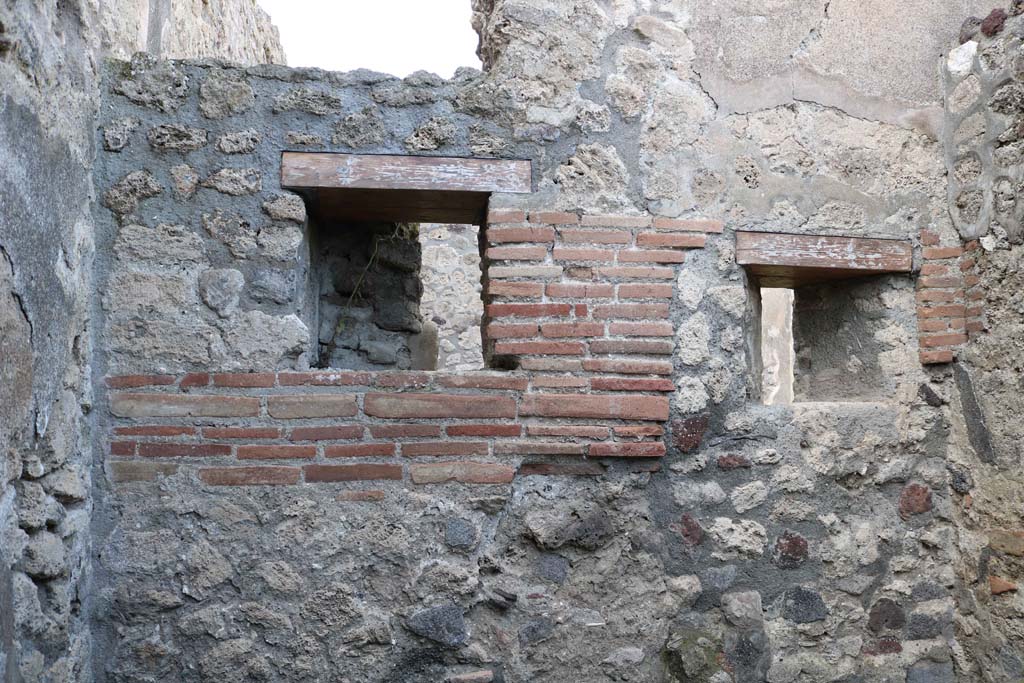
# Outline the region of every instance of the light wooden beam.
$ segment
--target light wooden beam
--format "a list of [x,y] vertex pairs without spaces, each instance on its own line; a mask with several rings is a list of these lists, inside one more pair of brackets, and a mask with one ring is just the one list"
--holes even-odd
[[282,152],[281,186],[290,189],[358,189],[434,191],[439,192],[528,193],[532,190],[531,163],[527,160],[515,160],[443,157],[291,152]]
[[829,280],[846,279],[888,273],[910,273],[913,266],[913,248],[911,242],[904,240],[760,232],[737,231],[736,236],[736,261],[756,277],[761,287],[793,287]]

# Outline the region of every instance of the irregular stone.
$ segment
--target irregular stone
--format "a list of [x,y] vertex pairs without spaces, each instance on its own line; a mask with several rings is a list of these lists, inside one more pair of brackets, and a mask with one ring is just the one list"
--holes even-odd
[[564,583],[567,578],[570,564],[567,559],[559,555],[551,553],[542,553],[539,557],[536,565],[537,573],[540,577],[558,584]]
[[404,141],[405,148],[411,151],[431,151],[436,150],[454,141],[457,133],[455,127],[448,119],[440,117],[433,117],[415,129]]
[[980,30],[986,37],[993,37],[1002,31],[1008,16],[1006,11],[1001,8],[995,8],[982,21],[980,25]]
[[670,633],[662,655],[662,658],[671,677],[667,681],[719,683],[722,679],[716,675],[722,672],[719,655],[721,644],[712,632],[695,629],[686,629]]
[[721,596],[721,606],[727,620],[733,625],[744,629],[759,628],[763,623],[763,612],[761,594],[756,591],[748,591],[744,592],[728,593]]
[[41,481],[44,489],[58,500],[65,503],[76,503],[86,500],[89,496],[88,478],[80,468],[69,464],[46,475]]
[[533,538],[540,547],[551,550],[557,549],[565,545],[571,545],[588,550],[594,550],[603,546],[613,533],[614,529],[606,512],[599,510],[582,514],[571,513],[566,515],[556,515],[549,512],[526,515],[526,525]]
[[252,273],[247,293],[255,301],[259,303],[266,302],[271,302],[279,304],[285,304],[293,301],[297,283],[297,273],[293,270],[260,269]]
[[65,547],[60,537],[48,531],[40,531],[29,536],[25,546],[21,565],[22,571],[34,578],[51,579],[63,575],[67,569],[67,559]]
[[38,482],[22,481],[18,490],[18,523],[21,528],[31,530],[43,528],[49,523],[57,523],[63,515],[63,508],[50,496]]
[[906,640],[926,640],[942,636],[943,627],[942,623],[937,619],[931,615],[920,613],[912,613],[907,624],[905,635]]
[[579,206],[586,210],[608,211],[625,208],[629,203],[624,194],[628,187],[629,173],[617,150],[612,146],[595,143],[580,145],[572,156],[555,171],[554,182],[560,186],[564,200],[567,204]]
[[170,172],[174,192],[176,197],[180,199],[189,199],[194,195],[199,183],[199,175],[192,167],[186,164],[182,164],[171,167]]
[[199,87],[199,108],[202,114],[207,118],[216,120],[243,113],[249,110],[255,104],[255,96],[252,88],[236,71],[214,70],[207,77]]
[[782,569],[794,569],[804,564],[808,558],[808,540],[797,532],[785,531],[776,539],[772,558],[775,565]]
[[827,609],[820,595],[814,591],[798,586],[790,589],[784,594],[783,616],[790,621],[801,624],[825,620],[828,615]]
[[752,520],[733,520],[728,518],[718,517],[707,529],[709,534],[726,550],[725,555],[730,556],[737,554],[756,556],[763,555],[766,539],[766,530],[762,525]]
[[274,114],[290,111],[299,111],[319,116],[325,116],[330,114],[337,113],[341,110],[341,100],[337,97],[325,92],[308,88],[294,88],[278,96],[274,99],[273,110]]
[[251,153],[256,150],[261,141],[261,136],[256,130],[250,129],[242,131],[227,133],[219,137],[216,144],[217,149],[222,152],[228,154],[244,154]]
[[478,531],[475,525],[467,520],[459,518],[451,518],[447,520],[445,527],[445,543],[450,547],[456,550],[467,552],[475,548],[478,541]]
[[756,481],[734,488],[730,494],[730,498],[734,508],[739,514],[748,511],[757,507],[764,503],[768,495],[768,487],[762,482]]
[[208,541],[201,540],[190,545],[184,557],[185,563],[189,570],[188,577],[182,588],[182,592],[197,599],[202,600],[209,596],[212,590],[233,576],[233,568],[224,556]]
[[738,469],[746,469],[751,467],[751,461],[746,456],[739,454],[731,453],[719,456],[716,461],[718,468],[725,471],[730,471]]
[[187,152],[196,150],[206,146],[208,139],[208,132],[203,129],[193,128],[177,124],[163,124],[151,128],[147,134],[148,142],[153,149],[159,152],[171,151],[180,152]]
[[113,91],[142,106],[154,108],[166,113],[172,112],[179,107],[188,93],[188,77],[180,71],[177,64],[169,61],[160,61],[144,53],[136,53],[130,64],[129,75],[115,83]]
[[202,186],[216,190],[221,193],[233,196],[243,196],[258,193],[262,188],[262,173],[256,168],[224,168],[213,173],[202,181]]
[[459,647],[467,641],[469,636],[466,627],[463,610],[456,605],[451,604],[426,609],[414,614],[406,620],[406,627],[414,633],[446,647]]
[[223,242],[234,257],[239,258],[247,258],[253,255],[257,248],[257,234],[248,221],[237,215],[226,215],[218,208],[211,214],[202,214],[202,221],[204,229],[213,237]]
[[443,80],[433,74],[423,71],[418,71],[403,79],[390,79],[374,85],[371,91],[371,96],[374,101],[391,107],[403,107],[434,103],[438,98],[438,87],[443,84]]
[[263,211],[274,220],[290,221],[300,224],[305,224],[307,217],[305,202],[300,196],[293,194],[281,194],[273,197],[262,204]]
[[223,318],[227,317],[237,309],[239,298],[245,283],[244,277],[240,271],[233,269],[211,269],[202,273],[199,281],[200,293],[205,304]]
[[264,256],[269,259],[274,260],[292,262],[296,257],[297,251],[303,240],[304,234],[298,226],[281,223],[272,223],[263,227],[258,234],[256,240]]
[[688,318],[680,327],[677,332],[677,351],[679,358],[684,365],[695,366],[706,360],[708,356],[711,332],[709,321],[703,313],[696,313]]
[[704,534],[703,529],[694,517],[688,513],[684,513],[681,517],[679,522],[677,528],[685,544],[691,547],[698,545],[702,542]]
[[893,630],[897,630],[902,629],[906,622],[906,617],[904,611],[894,600],[887,598],[881,598],[875,602],[869,613],[868,628],[875,633],[879,633],[886,629]]
[[989,532],[989,547],[996,551],[1020,557],[1024,557],[1024,531],[996,529]]
[[491,132],[479,124],[470,125],[469,132],[469,147],[471,152],[477,156],[492,157],[497,157],[506,153],[510,147],[510,143],[505,137]]
[[230,358],[225,364],[225,369],[236,370],[271,370],[284,366],[287,361],[297,358],[306,348],[309,342],[309,332],[307,327],[296,315],[272,316],[260,311],[248,311],[235,315],[224,322],[222,336]]
[[672,421],[671,430],[674,445],[681,453],[691,453],[699,448],[709,423],[709,418],[707,414]]
[[104,194],[103,204],[117,215],[126,215],[134,212],[137,208],[140,201],[161,194],[163,189],[154,176],[147,169],[129,173],[124,176]]
[[361,149],[380,146],[387,140],[387,133],[384,122],[377,109],[372,106],[367,106],[362,109],[348,114],[335,124],[331,138],[332,144],[343,146],[353,149]]
[[520,628],[518,635],[519,641],[522,647],[530,646],[548,639],[553,635],[555,623],[547,617],[540,617],[530,621]]
[[103,128],[103,146],[106,151],[119,152],[129,146],[132,134],[141,122],[137,119],[129,117],[114,120]]
[[956,680],[952,662],[938,662],[920,661],[913,665],[907,672],[906,679],[906,683],[955,683]]
[[281,593],[289,594],[298,592],[304,586],[302,576],[297,572],[285,561],[269,561],[261,564],[257,569],[257,573],[266,583],[270,589]]
[[1000,595],[1009,592],[1015,592],[1019,589],[1016,584],[1001,577],[995,576],[990,576],[989,581],[990,591],[992,595]]
[[911,516],[926,513],[932,509],[932,494],[930,488],[924,485],[916,483],[909,483],[904,488],[901,493],[899,501],[899,509],[900,515],[903,519],[907,519]]
[[680,576],[670,577],[666,580],[666,584],[669,590],[680,598],[683,607],[691,607],[703,593],[703,586],[698,576],[694,575],[684,575]]
[[699,413],[706,408],[710,399],[705,385],[699,378],[683,376],[676,380],[677,390],[674,396],[674,403],[678,411],[685,414]]
[[978,33],[982,21],[981,18],[974,16],[968,16],[963,22],[959,31],[959,43],[964,44],[973,39]]
[[967,75],[972,71],[974,58],[978,50],[978,43],[972,40],[968,40],[950,52],[947,59],[947,69],[953,78],[961,78]]
[[285,135],[285,143],[289,145],[300,146],[321,146],[325,143],[322,136],[312,133],[297,131],[288,131]]

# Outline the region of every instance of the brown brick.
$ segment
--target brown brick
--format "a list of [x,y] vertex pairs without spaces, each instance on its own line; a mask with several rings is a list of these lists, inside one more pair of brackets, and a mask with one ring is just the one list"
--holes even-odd
[[569,315],[572,306],[566,303],[562,304],[507,303],[490,304],[486,307],[488,317],[539,317]]
[[362,438],[365,428],[361,425],[334,425],[325,427],[297,427],[292,429],[289,435],[291,441],[349,440]]
[[559,231],[559,237],[562,242],[576,244],[630,244],[632,237],[632,233],[627,230],[596,230],[564,229]]
[[608,304],[595,306],[593,310],[593,317],[597,319],[658,319],[667,318],[669,314],[669,305],[665,303],[645,304],[631,304]]
[[[976,263],[974,258],[966,257],[968,258],[964,258],[960,261],[959,268],[961,272],[965,272],[969,271],[975,267]],[[924,265],[922,268],[922,274],[924,274]],[[932,265],[930,264],[924,264],[927,265]]]
[[547,257],[547,248],[543,246],[503,246],[501,247],[491,247],[486,250],[486,258],[493,260],[541,261]]
[[391,456],[395,455],[396,449],[396,444],[392,443],[365,443],[363,444],[350,444],[325,446],[324,451],[325,457],[329,458],[358,457],[376,457]]
[[921,288],[954,288],[961,285],[961,279],[957,277],[947,276],[930,276],[919,278],[918,283]]
[[925,259],[942,259],[953,258],[961,256],[964,251],[962,247],[956,246],[952,247],[926,247],[922,250],[922,254]]
[[278,381],[281,386],[298,386],[302,385],[319,386],[369,386],[373,380],[373,374],[368,372],[355,372],[321,371],[319,372],[284,372],[278,373]]
[[450,395],[431,393],[411,393],[379,394],[371,393],[366,395],[363,408],[368,416],[394,419],[467,418],[471,419],[490,418],[514,418],[517,411],[514,398],[503,396],[494,396]]
[[498,280],[504,278],[521,278],[542,279],[559,278],[563,273],[563,267],[559,265],[520,265],[500,266],[488,265],[486,268],[486,277],[492,280]]
[[665,267],[621,266],[615,266],[613,267],[602,267],[597,269],[597,273],[601,278],[622,279],[651,279],[670,280],[675,278],[675,269]]
[[188,373],[184,375],[179,383],[179,388],[183,389],[207,386],[210,384],[212,378],[209,373]]
[[214,427],[204,427],[202,431],[203,438],[210,439],[274,439],[280,437],[280,430],[276,428],[238,427],[226,427],[222,428]]
[[966,330],[971,333],[976,333],[984,331],[987,329],[985,322],[980,320],[970,320],[966,325]]
[[968,288],[973,287],[979,284],[981,280],[979,276],[974,274],[965,274],[963,277],[963,285]]
[[441,386],[452,388],[490,389],[525,391],[528,386],[529,379],[525,377],[478,374],[470,373],[471,374],[442,376],[438,381]]
[[553,455],[585,455],[585,449],[583,444],[561,442],[517,441],[511,442],[503,441],[495,443],[494,448],[495,455],[515,455],[530,456]]
[[580,360],[567,357],[528,357],[519,358],[519,366],[522,370],[529,371],[552,372],[580,372],[582,369],[582,364]]
[[541,224],[554,224],[558,225],[579,224],[579,217],[576,213],[566,212],[542,211],[530,211],[529,216],[529,222]]
[[676,219],[661,217],[655,217],[653,221],[653,228],[660,230],[690,232],[722,233],[724,229],[724,225],[721,221],[705,219]]
[[553,338],[578,337],[596,337],[603,336],[605,331],[605,327],[603,323],[594,323],[583,322],[579,323],[546,323],[540,326],[543,336]]
[[544,290],[544,285],[541,283],[525,282],[494,282],[492,281],[487,283],[486,292],[492,296],[523,297],[542,297]]
[[316,446],[311,446],[287,444],[289,445],[253,445],[239,446],[237,450],[237,458],[242,459],[279,459],[312,458],[316,457]]
[[604,439],[608,438],[609,430],[608,426],[590,425],[532,424],[528,424],[527,433],[531,436],[567,437],[571,438]]
[[108,463],[111,481],[115,483],[123,483],[156,481],[161,476],[171,476],[177,473],[179,466],[173,463],[150,462],[144,461],[112,461]]
[[938,245],[940,241],[940,237],[938,233],[932,231],[922,230],[920,234],[920,241],[923,246],[933,246]]
[[150,375],[139,374],[135,375],[115,376],[106,378],[107,386],[114,389],[118,389],[135,388],[145,386],[161,386],[170,385],[175,382],[176,377],[172,375]]
[[940,364],[949,363],[953,361],[955,357],[954,352],[949,350],[933,350],[931,351],[921,351],[919,354],[920,360],[922,364]]
[[586,377],[562,376],[551,376],[535,375],[531,377],[531,385],[535,388],[541,387],[548,388],[583,388],[588,386],[589,383]]
[[451,425],[446,428],[447,435],[453,437],[501,437],[520,436],[522,427],[518,424],[463,424],[461,425]]
[[241,417],[258,416],[260,411],[260,402],[258,398],[227,396],[165,394],[147,393],[140,394],[116,393],[111,396],[110,412],[115,416],[132,418],[143,417]]
[[393,388],[423,388],[429,386],[433,376],[427,373],[403,372],[384,372],[377,375],[375,383],[378,387]]
[[584,359],[583,366],[586,371],[608,373],[631,374],[647,374],[670,375],[672,371],[672,363],[664,361],[626,360],[612,359]]
[[618,252],[618,263],[681,263],[685,262],[686,256],[684,252],[673,250],[623,250]]
[[200,479],[206,484],[222,486],[261,485],[285,485],[298,483],[301,470],[295,467],[273,466],[255,466],[253,467],[229,467],[201,468],[198,473]]
[[194,444],[186,444],[162,442],[154,443],[139,443],[138,448],[138,455],[145,457],[208,457],[231,456],[232,446],[224,444],[210,444],[206,443]]
[[129,457],[135,455],[136,443],[135,441],[116,441],[110,443],[110,454],[113,456]]
[[465,461],[453,461],[436,463],[416,463],[409,466],[410,477],[415,484],[421,485],[454,482],[476,484],[508,484],[514,479],[515,471],[511,466]]
[[213,382],[214,386],[223,387],[274,387],[276,378],[275,373],[219,373],[213,375]]
[[632,379],[611,377],[613,378],[592,378],[591,383],[591,389],[595,391],[632,391],[655,392],[670,392],[676,388],[671,379],[654,379],[644,378]]
[[352,490],[348,491],[342,491],[335,496],[336,502],[382,502],[385,498],[385,492],[380,490]]
[[553,243],[555,238],[555,230],[549,227],[524,226],[520,227],[491,227],[486,230],[487,240],[493,243],[525,243],[529,242],[540,243]]
[[197,432],[194,427],[156,425],[158,426],[144,426],[118,427],[114,429],[114,433],[119,436],[142,436],[167,437],[193,435]]
[[611,298],[614,294],[614,286],[609,284],[560,283],[552,283],[547,286],[547,293],[548,297],[563,298]]
[[662,247],[687,248],[703,248],[706,243],[706,235],[702,234],[673,233],[659,232],[643,232],[637,235],[637,245],[643,247]]
[[528,394],[522,398],[521,412],[525,415],[551,417],[604,419],[621,419],[651,421],[663,421],[668,419],[669,404],[668,397],[640,395],[575,395],[570,401],[562,394]]
[[303,394],[299,395],[271,396],[267,399],[269,416],[280,419],[321,418],[332,417],[351,417],[357,414],[358,410],[355,395]]
[[960,292],[953,290],[927,289],[929,290],[919,290],[916,294],[916,300],[921,303],[930,302],[950,302],[955,301],[960,297]]
[[664,435],[664,428],[659,425],[625,425],[621,426],[614,426],[613,431],[616,436],[641,438],[642,437],[656,437]]
[[589,448],[589,457],[660,457],[665,455],[666,451],[664,443],[659,441],[649,442],[607,442],[591,444]]
[[674,333],[671,323],[667,322],[614,322],[609,324],[609,334],[613,336],[661,337],[672,337]]
[[652,218],[648,216],[603,215],[599,215],[587,214],[582,217],[581,223],[586,226],[614,227],[625,228],[642,228],[649,227],[652,223]]
[[402,455],[411,457],[424,456],[460,456],[487,455],[489,451],[489,442],[434,441],[436,442],[429,442],[406,443],[402,445]]
[[952,346],[962,344],[967,342],[967,336],[964,334],[942,334],[938,335],[922,335],[920,338],[920,346],[926,348],[930,348],[946,346]]
[[601,262],[612,263],[615,259],[615,251],[608,249],[584,248],[571,248],[556,246],[553,251],[553,259],[559,261],[588,262]]
[[485,335],[487,339],[526,338],[537,336],[538,332],[538,325],[535,323],[524,323],[510,324],[490,323],[485,329]]
[[[629,354],[652,355],[671,355],[674,351],[674,342],[667,340],[628,340],[624,341],[606,340],[595,340],[590,343],[591,352],[595,354]],[[671,329],[669,333],[664,336],[671,336]]]
[[439,425],[427,424],[399,424],[395,425],[370,425],[370,432],[373,438],[384,439],[391,439],[433,437],[439,437],[441,433],[441,429]]
[[918,323],[918,328],[919,332],[947,332],[950,328],[951,320],[943,318],[934,318],[932,319],[920,319]]
[[391,464],[362,463],[347,465],[319,465],[315,464],[302,466],[306,483],[322,483],[356,481],[385,480],[401,480],[403,476],[403,469],[401,465]]
[[931,263],[926,263],[921,266],[920,273],[922,276],[939,275],[944,275],[950,273],[950,268],[947,264]]
[[917,311],[918,317],[928,318],[941,317],[963,317],[967,308],[961,304],[955,304],[953,305],[945,305],[926,307],[919,306]]
[[488,212],[487,221],[489,224],[498,223],[521,223],[526,221],[526,212],[516,209],[493,209]]
[[498,355],[557,355],[582,356],[585,350],[584,345],[579,342],[497,342],[494,351]]
[[539,462],[523,463],[518,470],[518,476],[600,476],[604,474],[605,470],[604,466],[597,462],[579,461],[577,462],[561,463]]
[[621,284],[618,288],[618,295],[619,299],[644,299],[648,298],[667,299],[671,299],[673,295],[673,286],[670,284]]

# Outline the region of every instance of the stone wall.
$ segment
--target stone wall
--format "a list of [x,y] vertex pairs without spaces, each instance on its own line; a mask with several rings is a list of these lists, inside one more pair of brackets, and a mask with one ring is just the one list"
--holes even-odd
[[977,317],[967,323],[969,339],[958,354],[959,363],[943,374],[952,432],[951,467],[955,476],[958,567],[963,582],[958,598],[959,657],[966,677],[973,680],[1014,681],[1024,676],[1024,640],[1021,636],[1022,593],[1017,589],[1024,577],[1021,515],[1024,486],[1021,474],[1021,418],[1024,374],[1021,364],[1024,335],[1024,308],[1021,303],[1024,230],[1021,221],[1020,184],[1024,177],[1024,144],[1021,54],[1024,25],[1019,2],[980,18],[971,18],[964,25],[959,44],[943,63],[942,80],[946,98],[946,124],[943,140],[948,173],[951,212],[967,249],[973,288],[970,302]]
[[[0,190],[0,372],[0,546],[0,679],[7,681],[91,681],[90,609],[91,521],[95,513],[89,473],[92,457],[90,417],[92,334],[94,226],[92,221],[94,126],[98,104],[97,67],[106,53],[125,55],[146,47],[154,2],[30,2],[11,0],[0,4],[0,155],[5,161]],[[229,8],[262,26],[260,38],[234,30],[232,57],[247,60],[267,51],[277,57],[282,53],[265,15],[249,1]],[[207,13],[206,30],[217,31],[225,19]],[[176,34],[185,40],[193,27],[184,22],[175,26]],[[207,41],[204,54],[223,54],[221,47]],[[187,45],[175,54],[189,56]]]

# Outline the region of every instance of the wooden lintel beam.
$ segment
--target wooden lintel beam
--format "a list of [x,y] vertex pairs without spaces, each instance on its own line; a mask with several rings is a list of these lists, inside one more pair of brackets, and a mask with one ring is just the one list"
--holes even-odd
[[736,261],[752,272],[766,275],[773,271],[784,271],[789,275],[799,277],[799,271],[806,269],[808,275],[820,277],[833,270],[838,277],[855,277],[874,274],[911,272],[913,265],[913,248],[911,242],[905,240],[760,232],[737,231],[736,236]]
[[516,193],[530,193],[532,188],[531,165],[528,160],[515,160],[443,157],[291,152],[282,152],[281,187],[293,189],[362,189]]

